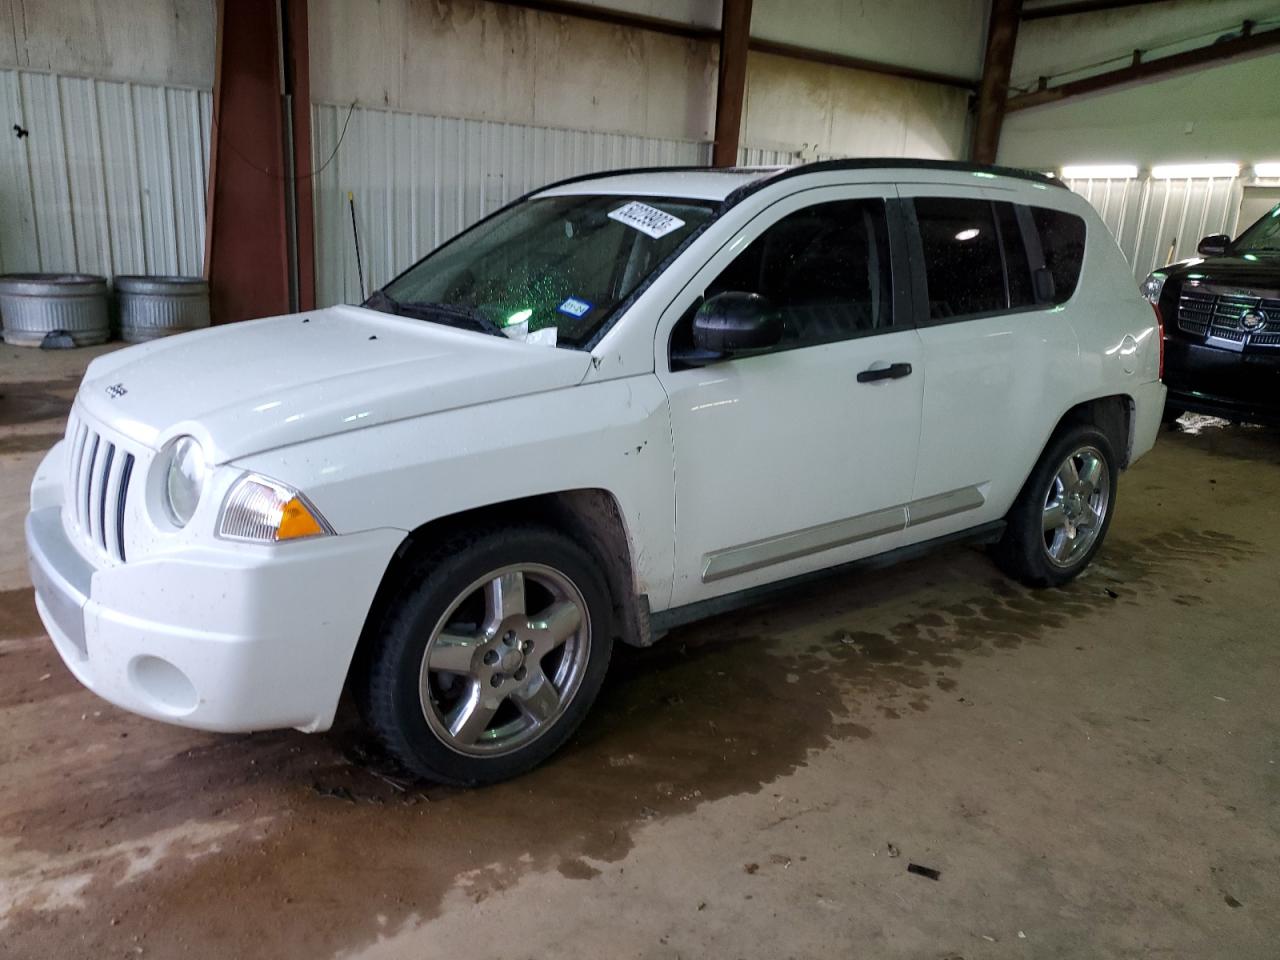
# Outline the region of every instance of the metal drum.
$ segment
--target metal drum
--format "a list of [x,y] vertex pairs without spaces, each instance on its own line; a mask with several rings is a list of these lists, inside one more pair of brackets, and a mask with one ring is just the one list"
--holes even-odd
[[197,277],[160,276],[116,276],[113,283],[118,299],[122,339],[128,342],[141,342],[160,337],[208,327],[210,323],[209,290],[207,281]]
[[39,347],[47,335],[56,331],[67,333],[76,347],[104,343],[109,337],[106,278],[100,276],[76,274],[11,274],[0,277],[0,316],[3,322],[3,340],[12,345]]

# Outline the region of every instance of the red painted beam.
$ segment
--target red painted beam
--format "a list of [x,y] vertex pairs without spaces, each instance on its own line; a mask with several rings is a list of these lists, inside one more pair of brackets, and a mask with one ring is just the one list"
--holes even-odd
[[717,167],[736,166],[745,92],[752,0],[722,0],[722,21],[712,164]]
[[291,97],[290,103],[293,139],[293,185],[295,210],[294,227],[296,245],[297,299],[296,310],[309,310],[315,307],[315,236],[311,136],[311,102],[309,78],[308,11],[307,0],[284,0],[283,7],[285,26],[285,71],[286,87]]
[[1015,48],[1022,0],[992,0],[988,36],[983,69],[977,100],[977,116],[971,152],[972,158],[977,163],[991,164],[995,162],[1006,108],[1011,70]]
[[1128,66],[1018,95],[1008,99],[1007,110],[1013,111],[1031,108],[1086,94],[1093,93],[1170,74],[1214,65],[1235,59],[1280,49],[1280,27],[1255,33],[1247,23],[1242,36],[1151,60],[1139,60]]
[[[311,165],[306,33],[306,0],[218,0],[212,140],[207,203],[205,274],[209,282],[213,322],[221,323],[291,312],[294,269],[290,254],[290,237],[298,239],[296,300],[302,305],[314,304],[314,230],[310,178],[298,179]],[[286,115],[292,126],[294,149],[292,166],[286,160]],[[286,86],[293,97],[291,111],[285,111]]]
[[1073,0],[1075,1],[1052,5],[1040,6],[1027,9],[1022,13],[1022,19],[1026,21],[1107,11],[1129,7],[1148,5],[1155,3],[1168,2],[1168,0]]

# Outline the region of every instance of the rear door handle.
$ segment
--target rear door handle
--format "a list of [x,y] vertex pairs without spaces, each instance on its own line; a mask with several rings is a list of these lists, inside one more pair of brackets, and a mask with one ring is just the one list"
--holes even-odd
[[857,381],[860,383],[875,382],[890,379],[904,378],[912,373],[912,367],[910,363],[900,362],[893,363],[886,367],[867,369],[857,374]]

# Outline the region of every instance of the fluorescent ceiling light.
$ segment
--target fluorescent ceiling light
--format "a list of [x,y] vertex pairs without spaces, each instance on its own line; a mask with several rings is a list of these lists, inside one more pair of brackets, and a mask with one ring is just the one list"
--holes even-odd
[[1270,162],[1255,163],[1253,167],[1254,175],[1260,178],[1280,178],[1280,161]]
[[1119,164],[1108,164],[1104,165],[1083,165],[1063,166],[1062,171],[1062,179],[1077,180],[1110,179],[1131,179],[1137,177],[1138,169],[1135,165]]
[[1207,163],[1203,164],[1181,164],[1157,166],[1152,168],[1152,176],[1157,179],[1235,178],[1239,175],[1239,165],[1230,163]]

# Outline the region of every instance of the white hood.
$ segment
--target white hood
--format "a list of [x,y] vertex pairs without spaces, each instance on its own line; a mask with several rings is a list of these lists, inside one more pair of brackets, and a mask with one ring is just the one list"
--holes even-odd
[[156,448],[173,436],[191,432],[213,448],[206,452],[218,463],[266,450],[399,419],[574,385],[585,377],[592,359],[586,352],[540,346],[346,305],[311,312],[233,324],[160,340],[100,357],[89,365],[77,399],[88,414],[148,447]]

